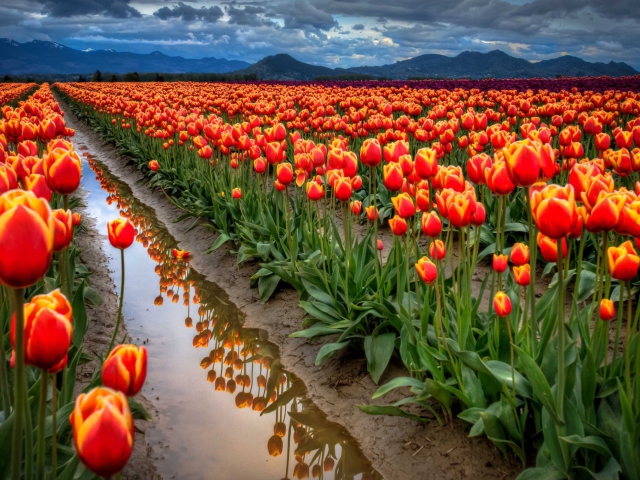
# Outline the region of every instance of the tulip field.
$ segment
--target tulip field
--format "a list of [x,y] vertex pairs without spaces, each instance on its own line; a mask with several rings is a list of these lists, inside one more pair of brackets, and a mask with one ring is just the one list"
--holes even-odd
[[[4,103],[0,125],[0,216],[3,232],[0,242],[0,281],[2,288],[0,361],[0,389],[2,405],[0,472],[1,478],[56,479],[119,475],[132,451],[134,435],[133,413],[145,416],[144,409],[132,399],[144,382],[146,371],[146,350],[132,345],[112,345],[100,353],[102,368],[97,370],[85,390],[74,398],[77,367],[94,359],[83,351],[83,340],[88,328],[85,299],[93,297],[89,270],[80,263],[74,237],[84,227],[81,215],[75,211],[81,202],[73,196],[81,181],[82,162],[71,141],[74,131],[66,126],[63,114],[48,85],[9,85],[0,88],[0,97]],[[125,248],[126,238],[115,228],[112,240],[117,248]],[[125,221],[116,218],[115,226]],[[128,222],[129,234],[134,229]]]
[[[305,316],[294,336],[318,343],[316,366],[348,351],[365,359],[369,376],[378,386],[374,404],[358,405],[357,414],[402,416],[409,422],[437,422],[451,429],[455,418],[463,420],[470,436],[485,436],[510,461],[523,465],[519,479],[640,479],[640,336],[638,332],[640,217],[640,77],[548,80],[291,83],[65,83],[52,86],[75,113],[139,169],[150,187],[167,196],[196,224],[204,222],[218,235],[207,252],[172,251],[173,261],[157,266],[161,279],[158,306],[168,294],[173,302],[201,303],[204,296],[190,279],[189,255],[205,255],[227,245],[241,263],[256,265],[251,284],[265,303],[281,289],[295,289]],[[2,289],[0,390],[2,398],[1,449],[0,476],[14,479],[118,477],[131,454],[135,435],[132,416],[146,417],[144,409],[132,398],[146,381],[146,348],[117,343],[125,288],[125,251],[136,239],[157,248],[157,257],[169,255],[146,224],[121,203],[122,217],[108,224],[108,242],[120,252],[122,278],[116,326],[89,385],[74,399],[75,368],[94,358],[81,350],[87,327],[85,304],[91,279],[79,260],[74,235],[84,228],[74,193],[80,184],[82,163],[49,85],[1,85],[0,158],[0,274]],[[250,333],[211,314],[200,304],[193,347],[216,345],[201,363],[215,389],[234,394],[237,407],[276,414],[274,433],[266,445],[270,456],[282,454],[284,437],[313,438],[314,429],[305,426],[295,380],[277,371],[270,356],[255,347]],[[320,477],[342,463],[332,447],[314,442],[310,460],[296,453],[295,478]],[[403,376],[389,375],[388,365],[402,366]],[[294,432],[282,427],[288,416],[295,420]],[[361,468],[362,477],[378,475],[369,466]],[[383,402],[391,391],[401,401]],[[98,173],[106,191],[115,189]]]
[[[467,422],[470,436],[485,435],[502,453],[527,467],[518,478],[639,478],[640,344],[637,307],[640,223],[640,90],[637,79],[582,81],[580,90],[568,80],[540,82],[535,90],[512,81],[505,89],[497,82],[353,84],[61,84],[57,86],[77,114],[136,163],[152,187],[164,190],[188,217],[205,218],[219,235],[209,252],[229,242],[239,262],[260,263],[252,280],[264,303],[284,283],[298,291],[306,317],[295,337],[326,338],[316,357],[318,365],[345,348],[362,350],[372,379],[381,383],[376,398],[401,387],[406,397],[395,404],[359,406],[366,414],[401,415],[419,421],[452,422],[454,415]],[[388,362],[402,361],[407,375],[383,381]]]

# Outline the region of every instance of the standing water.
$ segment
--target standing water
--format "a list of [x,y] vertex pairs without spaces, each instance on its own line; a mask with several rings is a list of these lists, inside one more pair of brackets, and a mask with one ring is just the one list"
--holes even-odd
[[[281,368],[276,346],[269,342],[264,331],[242,327],[244,317],[240,310],[228,300],[225,292],[191,268],[188,261],[175,260],[171,253],[178,243],[157,219],[154,210],[134,198],[131,189],[110,173],[106,167],[85,153],[94,175],[88,173],[83,176],[88,215],[97,220],[97,229],[105,234],[107,221],[120,216],[130,219],[138,230],[137,242],[125,251],[126,265],[124,317],[129,334],[137,344],[145,344],[149,358],[147,381],[142,393],[155,404],[158,415],[147,429],[146,436],[154,451],[158,471],[164,478],[233,480],[309,478],[366,480],[381,478],[362,454],[355,442],[341,426],[326,420],[325,416],[306,396],[304,383]],[[109,257],[109,267],[119,292],[120,266],[118,254]],[[114,251],[105,238],[102,245],[106,252]]]

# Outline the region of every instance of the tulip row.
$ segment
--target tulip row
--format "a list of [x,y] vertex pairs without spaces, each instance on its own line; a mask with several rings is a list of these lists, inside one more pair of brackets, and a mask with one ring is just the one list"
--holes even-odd
[[[79,187],[83,164],[69,139],[75,132],[66,127],[62,112],[46,84],[15,107],[4,106],[0,123],[0,221],[3,233],[0,238],[0,281],[2,285],[0,327],[0,390],[3,414],[0,426],[0,440],[3,445],[3,457],[0,463],[0,476],[15,479],[73,478],[84,470],[79,461],[96,475],[109,476],[120,471],[129,458],[133,443],[133,420],[127,395],[134,395],[141,388],[146,372],[146,353],[132,345],[120,345],[105,352],[106,359],[86,389],[74,402],[73,397],[77,365],[94,359],[82,352],[82,342],[88,328],[84,297],[90,292],[89,272],[80,264],[74,238],[82,222],[80,214],[72,212],[80,200],[68,198]],[[13,98],[32,88],[18,86],[0,91]],[[64,447],[69,438],[69,424],[72,428],[75,450]],[[6,369],[6,342],[11,346],[10,369]],[[136,411],[143,411],[133,402]]]
[[[282,369],[279,360],[274,354],[278,349],[264,341],[257,330],[242,328],[238,310],[233,306],[220,302],[213,287],[192,268],[189,262],[189,252],[173,248],[174,240],[148,209],[133,197],[130,189],[116,178],[102,165],[90,158],[89,165],[95,173],[103,190],[109,193],[107,202],[116,204],[123,217],[131,221],[138,231],[137,238],[157,265],[155,269],[158,276],[158,295],[154,301],[155,306],[162,307],[165,301],[173,303],[183,302],[188,316],[184,320],[185,328],[194,329],[193,347],[211,350],[201,360],[200,365],[206,372],[206,378],[218,392],[225,392],[235,397],[235,407],[275,416],[273,435],[265,441],[268,454],[275,457],[284,454],[284,445],[292,439],[296,449],[291,454],[294,461],[292,476],[299,479],[320,477],[320,472],[336,471],[362,473],[362,479],[379,478],[376,473],[358,463],[359,453],[353,451],[353,444],[326,422],[304,396],[304,385]],[[284,477],[289,479],[288,461]]]
[[[395,351],[411,375],[382,385],[376,397],[399,387],[409,387],[413,395],[393,406],[361,406],[366,413],[402,415],[425,421],[399,407],[413,402],[440,418],[435,401],[450,422],[454,414],[472,424],[471,435],[485,434],[503,453],[516,455],[525,464],[530,449],[538,450],[535,468],[524,471],[522,479],[544,474],[556,478],[614,474],[636,479],[640,473],[637,455],[630,454],[640,441],[635,426],[640,413],[638,312],[633,309],[639,259],[633,243],[640,235],[640,202],[634,185],[640,170],[640,131],[638,94],[630,91],[536,93],[345,88],[337,91],[311,85],[283,89],[277,86],[175,84],[155,87],[152,95],[146,97],[147,86],[60,85],[77,113],[134,160],[155,186],[162,187],[189,216],[206,217],[220,234],[211,251],[231,240],[237,247],[238,263],[257,258],[263,267],[252,278],[265,302],[283,280],[298,290],[309,317],[298,337],[340,335],[336,341],[322,345],[315,362],[320,363],[347,346],[362,345],[373,380],[378,382]],[[539,266],[554,274],[547,291],[538,299],[536,278]],[[615,300],[619,304],[613,349],[610,353],[609,325]],[[472,279],[482,272],[487,277],[480,285]],[[493,254],[490,270],[481,262]],[[385,219],[390,230],[379,230]]]

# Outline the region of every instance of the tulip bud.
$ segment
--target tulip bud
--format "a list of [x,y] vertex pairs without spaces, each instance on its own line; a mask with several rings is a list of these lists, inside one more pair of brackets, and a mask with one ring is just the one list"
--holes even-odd
[[[537,239],[537,243],[540,249],[542,255],[544,259],[548,262],[558,262],[557,242],[541,233],[538,233]],[[563,258],[566,258],[567,248],[566,238],[562,238],[562,252]]]
[[391,219],[389,221],[389,225],[394,235],[399,236],[406,234],[408,230],[408,226],[406,220],[398,215],[396,215]]
[[0,283],[15,288],[22,288],[32,285],[38,281],[48,270],[52,259],[54,242],[54,222],[48,202],[38,198],[32,193],[19,190],[12,190],[0,196],[0,258]]
[[429,253],[432,258],[439,261],[445,258],[446,254],[446,249],[443,242],[437,238],[435,241],[430,243],[429,248]]
[[293,168],[292,164],[287,162],[278,164],[276,168],[277,168],[276,172],[278,181],[285,186],[289,184],[293,181]]
[[59,209],[51,211],[54,219],[54,251],[57,252],[64,250],[68,247],[73,239],[73,231],[72,214],[70,210]]
[[492,264],[493,268],[497,273],[501,273],[505,271],[507,267],[508,262],[508,258],[507,255],[497,254],[493,254],[493,259]]
[[137,233],[135,228],[131,222],[128,219],[118,218],[107,223],[109,241],[113,247],[123,250],[129,247],[133,242]]
[[151,170],[155,172],[156,170],[157,172],[159,168],[159,164],[156,160],[152,160],[150,161],[149,161],[148,165],[150,169]]
[[274,435],[269,438],[267,448],[268,446],[268,451],[270,456],[276,457],[282,454],[283,448],[283,443],[282,438],[278,435]]
[[403,218],[408,218],[412,217],[415,213],[415,206],[412,199],[410,195],[406,193],[401,193],[401,194],[391,199],[395,211],[397,215]]
[[486,211],[484,206],[481,202],[477,202],[475,211],[471,217],[470,223],[476,227],[479,227],[483,225],[486,219]]
[[134,425],[128,402],[124,394],[104,387],[96,387],[87,394],[81,393],[76,400],[74,409],[70,416],[70,422],[73,428],[73,433],[75,448],[79,458],[86,467],[94,473],[103,477],[109,477],[122,470],[128,461],[132,451],[134,438]]
[[242,192],[241,188],[237,187],[232,190],[232,197],[235,199],[240,199],[242,196]]
[[[66,361],[67,353],[73,338],[72,315],[71,305],[58,289],[49,294],[34,296],[31,301],[24,305],[24,359],[26,364],[39,368],[49,370]],[[15,349],[15,313],[11,321],[11,342]]]
[[338,177],[333,186],[335,197],[339,200],[344,202],[348,201],[351,197],[352,193],[352,188],[350,179],[346,177]]
[[49,186],[54,192],[65,195],[73,193],[79,186],[82,174],[82,163],[76,152],[72,150],[65,150],[61,148],[56,148],[43,156],[45,177]]
[[384,247],[384,245],[381,239],[379,239],[377,240],[377,244],[376,246],[378,251],[382,251]]
[[364,165],[372,168],[377,167],[381,163],[382,157],[382,152],[380,144],[378,140],[373,138],[367,138],[364,142],[360,150],[360,159]]
[[374,219],[379,219],[380,217],[379,212],[375,206],[374,205],[370,205],[370,206],[365,208],[365,212],[367,217],[369,221],[374,221]]
[[512,263],[517,266],[521,266],[525,264],[529,263],[530,257],[529,247],[523,243],[515,243],[512,248],[510,254]]
[[430,212],[425,212],[422,214],[421,223],[422,230],[425,235],[432,238],[437,238],[440,234],[442,230],[442,223],[436,211],[432,211]]
[[513,276],[516,283],[520,286],[528,286],[530,283],[530,266],[528,263],[520,266],[514,266],[512,270]]
[[631,241],[627,241],[618,247],[609,247],[607,251],[609,272],[612,278],[621,281],[630,281],[637,275],[640,262],[640,258],[636,253],[635,249]]
[[104,362],[102,368],[102,381],[104,386],[123,393],[130,397],[136,395],[141,389],[146,378],[147,370],[147,352],[144,346],[138,347],[130,344],[126,345],[122,344],[116,346],[110,353]]
[[318,201],[324,197],[324,188],[322,184],[319,184],[314,181],[306,183],[306,193],[310,200],[314,201]]
[[361,213],[362,209],[362,205],[361,201],[357,200],[350,202],[350,208],[351,212],[355,215],[359,215]]
[[507,294],[501,291],[496,293],[493,302],[493,306],[496,313],[499,317],[506,317],[510,315],[512,308],[511,301]]
[[414,163],[415,170],[419,177],[423,179],[428,179],[433,177],[438,173],[437,152],[431,148],[421,148],[416,153]]
[[606,321],[610,321],[615,318],[616,314],[614,303],[612,300],[604,298],[600,301],[599,315],[601,320]]
[[435,265],[424,255],[415,265],[416,271],[423,282],[430,284],[434,282],[437,276],[437,270]]

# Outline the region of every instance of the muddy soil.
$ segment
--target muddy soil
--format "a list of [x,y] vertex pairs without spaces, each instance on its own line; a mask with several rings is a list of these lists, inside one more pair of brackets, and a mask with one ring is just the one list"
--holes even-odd
[[[97,359],[78,367],[74,398],[90,383],[96,370],[101,367],[97,357],[105,355],[115,326],[118,303],[116,288],[107,268],[107,259],[101,247],[104,234],[97,231],[94,219],[87,216],[83,207],[76,210],[83,215],[84,230],[79,231],[76,241],[81,251],[80,259],[92,274],[90,278],[91,284],[103,300],[103,304],[99,306],[87,305],[87,314],[89,325],[83,344],[83,350]],[[145,437],[147,422],[143,420],[135,420],[136,432],[133,453],[122,474],[122,478],[134,480],[160,479],[153,462],[153,452]],[[152,403],[140,393],[135,398],[153,416],[157,416]],[[133,343],[127,332],[125,322],[122,322],[118,332],[118,340],[125,338],[127,342]],[[81,198],[86,198],[86,192],[80,187],[76,194]],[[81,144],[74,140],[77,149],[82,149]],[[84,174],[91,174],[86,166]]]
[[[318,368],[313,364],[321,343],[311,343],[304,339],[289,338],[290,334],[300,329],[305,314],[298,304],[298,296],[294,289],[280,288],[267,304],[261,304],[257,289],[249,288],[249,277],[260,267],[247,263],[237,267],[235,254],[230,253],[231,247],[223,247],[208,256],[203,254],[213,243],[216,237],[209,229],[199,226],[187,232],[194,220],[172,223],[182,213],[160,192],[154,192],[143,182],[136,168],[126,166],[126,159],[118,157],[115,148],[102,142],[97,134],[74,116],[58,95],[57,100],[68,113],[66,117],[68,126],[76,130],[74,141],[78,148],[86,147],[93,156],[109,168],[111,172],[130,185],[134,193],[141,201],[155,209],[159,219],[164,222],[172,235],[180,241],[180,247],[192,252],[192,265],[209,280],[219,285],[228,293],[229,297],[246,315],[246,326],[264,329],[269,333],[269,340],[279,345],[283,367],[297,376],[307,385],[309,398],[326,413],[329,420],[342,424],[357,441],[373,466],[388,480],[423,479],[500,479],[515,478],[522,468],[515,460],[507,462],[486,438],[469,438],[461,420],[456,422],[453,428],[447,425],[440,426],[437,421],[425,424],[419,424],[411,420],[395,417],[366,415],[357,409],[356,404],[386,404],[402,398],[400,392],[372,402],[371,398],[377,387],[368,375],[362,352],[343,352]],[[380,380],[381,385],[396,376],[407,375],[400,363],[390,366]]]

